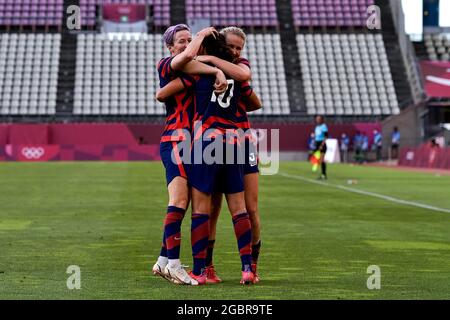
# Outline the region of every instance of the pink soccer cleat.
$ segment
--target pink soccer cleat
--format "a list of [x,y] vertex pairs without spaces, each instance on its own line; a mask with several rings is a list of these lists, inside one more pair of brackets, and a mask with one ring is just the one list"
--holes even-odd
[[242,284],[249,285],[254,283],[255,279],[253,272],[249,271],[242,271],[242,278],[240,282]]
[[198,276],[192,273],[194,272],[190,271],[189,274],[190,277],[198,282],[198,285],[204,285],[208,282],[207,281],[206,271],[204,271],[199,275]]
[[252,271],[254,275],[254,283],[258,283],[260,280],[260,278],[257,272],[257,264],[255,263],[253,263],[251,267]]
[[222,279],[218,276],[217,275],[213,265],[206,267],[206,283],[221,283],[222,281]]

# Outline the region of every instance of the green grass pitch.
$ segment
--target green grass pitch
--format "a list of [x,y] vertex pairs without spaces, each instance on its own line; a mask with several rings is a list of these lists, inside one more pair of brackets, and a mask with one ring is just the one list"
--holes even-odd
[[[151,274],[150,269],[158,255],[167,200],[163,167],[159,162],[121,163],[81,162],[75,163],[0,163],[0,299],[450,299],[450,176],[399,171],[390,169],[343,165],[330,165],[327,185],[321,185],[305,179],[316,179],[307,163],[284,162],[279,171],[285,175],[260,176],[260,206],[262,225],[262,245],[259,268],[262,280],[260,284],[248,287],[239,286],[240,264],[230,216],[225,205],[219,222],[216,246],[215,265],[224,283],[200,287],[176,286]],[[394,202],[337,188],[338,185],[441,208],[442,212]],[[189,228],[191,215],[189,211],[183,224],[182,263],[191,265]],[[81,267],[81,290],[69,290],[65,284],[69,275],[65,271],[70,264]],[[381,290],[368,290],[368,265],[378,265],[381,270]],[[358,184],[347,185],[349,179],[357,180]]]

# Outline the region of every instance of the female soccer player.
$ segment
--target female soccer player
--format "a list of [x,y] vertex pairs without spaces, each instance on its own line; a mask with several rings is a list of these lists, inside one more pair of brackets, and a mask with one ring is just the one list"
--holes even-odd
[[160,79],[160,86],[163,87],[172,80],[181,76],[185,90],[179,92],[166,102],[167,115],[165,128],[161,138],[160,149],[161,158],[165,167],[169,201],[166,216],[164,222],[164,231],[161,252],[159,257],[153,268],[153,273],[177,283],[197,285],[198,283],[190,277],[181,265],[179,257],[181,238],[181,226],[189,201],[189,190],[187,180],[187,169],[182,161],[173,162],[171,156],[179,154],[178,149],[179,143],[185,139],[185,133],[191,130],[191,123],[189,119],[192,117],[194,98],[192,92],[186,89],[190,86],[189,80],[183,77],[181,71],[212,75],[216,77],[215,89],[221,92],[228,86],[225,77],[221,70],[192,60],[197,54],[201,44],[205,37],[212,35],[216,37],[218,32],[213,28],[207,28],[200,31],[193,40],[188,26],[180,24],[168,28],[164,35],[164,41],[172,56],[161,59],[157,66]]
[[[246,139],[244,175],[244,181],[246,208],[251,220],[252,234],[252,269],[255,275],[255,282],[259,282],[260,278],[257,272],[257,264],[261,245],[260,234],[260,217],[258,207],[258,195],[259,173],[256,150],[256,142],[252,135],[247,135]],[[247,74],[251,77],[250,64],[248,60],[241,57],[241,53],[244,48],[246,40],[246,36],[243,30],[237,27],[226,27],[219,32],[225,36],[227,45],[230,49],[233,55],[234,63],[242,69]],[[216,235],[216,226],[221,209],[222,197],[222,193],[216,193],[213,197],[213,209],[211,217],[211,223],[210,236],[208,245],[207,264],[207,274],[208,282],[213,283],[221,282],[221,280],[217,275],[213,263],[213,252]],[[207,56],[199,56],[197,60],[216,65],[219,68],[223,67],[223,62],[215,57]],[[247,115],[247,111],[252,111],[260,108],[261,104],[259,101],[259,107],[255,109],[250,106],[246,106],[241,100],[241,109],[247,123],[247,128],[251,128]]]
[[[202,270],[205,266],[207,238],[204,237],[209,233],[209,214],[211,210],[212,195],[218,186],[227,196],[228,207],[232,216],[241,256],[242,268],[242,276],[241,283],[254,283],[254,276],[251,270],[251,224],[245,208],[245,199],[243,191],[243,166],[236,163],[222,165],[201,163],[192,165],[191,169],[190,182],[192,186],[193,214],[192,235],[194,262],[194,268],[191,276],[201,283],[206,283],[206,273]],[[248,85],[243,86],[236,84],[233,80],[229,80],[229,89],[225,95],[212,99],[211,92],[207,90],[209,80],[201,76],[196,85],[196,96],[197,102],[195,119],[203,121],[202,134],[212,130],[217,134],[214,139],[223,139],[226,130],[234,130],[246,128],[248,119],[238,110],[239,96],[242,92],[251,97],[256,97]],[[169,96],[174,93],[168,89],[178,81],[178,91],[183,87],[178,79],[159,91],[158,97]],[[222,61],[225,74],[227,67],[238,73],[243,70],[230,62]],[[206,49],[207,53],[217,51],[217,48]],[[205,149],[212,143],[208,142],[201,149]],[[234,60],[230,53],[229,61]],[[223,45],[229,50],[223,39]],[[225,99],[226,103],[220,100]],[[216,42],[216,46],[221,44]]]

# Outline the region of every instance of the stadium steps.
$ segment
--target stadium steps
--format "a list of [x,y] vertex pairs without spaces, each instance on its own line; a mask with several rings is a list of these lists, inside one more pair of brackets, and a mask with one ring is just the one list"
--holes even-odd
[[77,38],[75,34],[66,33],[64,32],[61,37],[61,48],[60,52],[58,80],[57,98],[56,115],[71,115],[73,110],[75,78],[76,58]]
[[409,83],[403,58],[399,43],[397,32],[395,27],[391,9],[390,7],[389,0],[377,0],[376,3],[381,9],[381,18],[382,28],[381,30],[384,42],[392,76],[400,109],[405,108],[413,102],[411,88]]
[[171,25],[173,25],[181,23],[186,23],[186,7],[185,0],[173,0],[171,1],[170,12]]
[[76,60],[77,40],[76,35],[71,33],[65,25],[65,21],[68,19],[67,8],[72,5],[80,5],[79,0],[64,0],[63,6],[64,10],[63,19],[63,29],[61,35],[61,44],[59,62],[58,84],[57,93],[56,116],[72,115],[73,109],[75,77]]
[[302,82],[301,71],[296,38],[296,34],[294,31],[294,24],[292,11],[291,0],[281,0],[276,1],[277,9],[277,15],[279,20],[281,44],[283,53],[283,59],[285,71],[291,114],[306,115],[306,107],[303,84]]

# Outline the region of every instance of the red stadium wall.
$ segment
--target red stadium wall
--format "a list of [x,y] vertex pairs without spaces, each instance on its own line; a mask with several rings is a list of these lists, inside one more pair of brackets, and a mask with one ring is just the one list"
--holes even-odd
[[[284,152],[287,151],[307,151],[308,149],[307,143],[310,135],[314,130],[315,125],[311,124],[275,124],[271,125],[254,123],[252,127],[259,129],[280,129],[280,151]],[[354,123],[352,124],[328,124],[330,138],[335,138],[340,140],[341,135],[345,133],[351,138],[359,131],[363,132],[369,136],[370,141],[373,141],[373,131],[377,130],[381,132],[381,123]]]
[[50,130],[49,144],[62,144],[85,145],[105,145],[112,144],[135,145],[139,143],[139,137],[143,137],[145,144],[158,144],[161,133],[163,129],[163,125],[115,124],[54,124],[49,126]]
[[[159,141],[164,125],[146,124],[112,124],[84,123],[82,124],[0,124],[0,161],[94,161],[98,160],[111,161],[137,161],[160,160],[159,151]],[[314,125],[304,124],[275,124],[271,125],[254,123],[254,128],[265,129],[280,129],[280,152],[299,152],[307,150],[307,141],[310,134],[314,129]],[[337,138],[344,132],[351,137],[359,130],[364,132],[371,137],[374,129],[381,130],[381,125],[377,123],[356,123],[349,125],[329,125],[330,136]]]
[[0,146],[3,146],[7,144],[8,140],[9,127],[8,125],[0,124]]
[[48,132],[49,132],[49,125],[33,125],[19,124],[10,126],[9,131],[9,144],[13,145],[28,144],[37,144],[41,145],[48,144],[49,140]]
[[445,169],[450,169],[450,148],[432,148],[428,145],[424,145],[414,148],[403,148],[400,150],[399,165],[404,166],[417,167],[422,168]]

